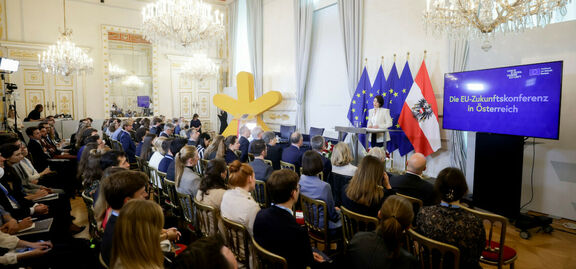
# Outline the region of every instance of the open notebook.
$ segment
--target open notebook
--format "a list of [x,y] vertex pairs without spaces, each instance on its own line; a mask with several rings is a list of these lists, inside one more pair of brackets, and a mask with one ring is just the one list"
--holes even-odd
[[40,233],[47,232],[49,231],[53,222],[53,218],[47,218],[49,219],[38,220],[33,223],[31,227],[22,230],[15,234],[17,236]]

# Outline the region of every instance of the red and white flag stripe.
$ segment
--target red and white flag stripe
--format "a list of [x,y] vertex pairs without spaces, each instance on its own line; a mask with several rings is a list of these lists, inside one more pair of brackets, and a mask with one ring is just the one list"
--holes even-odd
[[399,118],[399,124],[412,144],[416,152],[421,153],[427,156],[438,150],[441,146],[440,131],[438,117],[438,109],[432,86],[429,77],[424,60],[415,78],[414,82],[406,99]]

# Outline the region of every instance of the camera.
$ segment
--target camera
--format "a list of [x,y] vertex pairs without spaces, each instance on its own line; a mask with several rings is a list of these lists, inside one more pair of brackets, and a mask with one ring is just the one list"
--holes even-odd
[[18,90],[18,86],[14,83],[5,83],[6,87],[6,90],[7,94],[12,94],[17,88]]

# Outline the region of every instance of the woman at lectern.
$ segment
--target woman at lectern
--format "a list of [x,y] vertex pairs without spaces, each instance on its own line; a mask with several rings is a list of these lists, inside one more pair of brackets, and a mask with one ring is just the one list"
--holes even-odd
[[[367,128],[380,129],[386,129],[392,126],[392,121],[389,109],[382,107],[384,103],[384,99],[381,95],[377,95],[373,101],[374,108],[369,110],[369,116],[367,126]],[[382,147],[384,142],[385,141],[389,141],[390,137],[388,133],[379,133],[377,134],[371,134],[371,147]]]

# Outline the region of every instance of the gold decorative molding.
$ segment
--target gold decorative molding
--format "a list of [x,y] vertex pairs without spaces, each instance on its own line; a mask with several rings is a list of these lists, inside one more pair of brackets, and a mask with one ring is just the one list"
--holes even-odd
[[6,6],[6,2],[5,0],[1,0],[0,3],[0,40],[6,40],[7,38],[7,25]]

